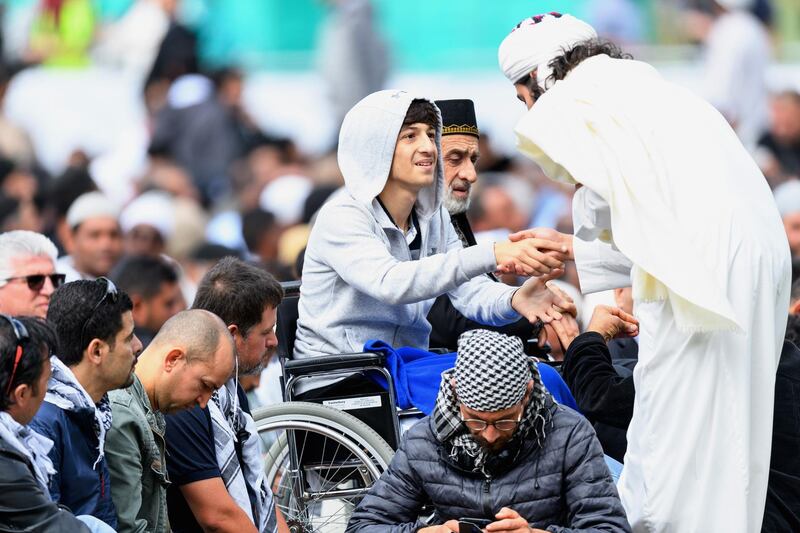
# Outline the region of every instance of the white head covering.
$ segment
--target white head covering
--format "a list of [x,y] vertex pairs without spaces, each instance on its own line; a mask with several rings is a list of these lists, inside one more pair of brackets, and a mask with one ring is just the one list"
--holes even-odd
[[782,184],[775,188],[773,192],[774,196],[779,212],[782,217],[792,213],[800,212],[800,180],[793,179]]
[[167,101],[169,106],[176,109],[186,108],[203,102],[209,99],[213,93],[213,85],[211,81],[204,76],[197,74],[187,74],[175,80],[168,91],[167,96]]
[[67,223],[70,228],[74,228],[89,219],[106,217],[116,219],[119,217],[119,210],[118,206],[102,193],[97,191],[92,191],[79,196],[71,205],[67,213],[66,218]]
[[152,190],[144,193],[132,201],[122,212],[120,216],[120,224],[123,232],[127,233],[139,225],[147,225],[155,228],[161,235],[164,240],[169,240],[173,233],[175,225],[175,206],[172,196],[167,192]]
[[259,198],[259,206],[264,210],[273,213],[280,224],[285,225],[295,224],[301,220],[305,203],[313,188],[313,184],[309,178],[299,175],[285,175],[277,178],[264,187]]
[[498,58],[501,69],[507,78],[513,83],[515,83],[536,69],[538,84],[544,89],[550,88],[547,79],[552,73],[548,63],[579,42],[598,37],[596,31],[588,24],[570,15],[563,15],[556,13],[528,17],[520,22],[502,42],[498,51]]
[[754,4],[756,0],[715,0],[719,5],[728,10],[746,10],[751,8]]
[[[687,332],[741,330],[743,321],[729,297],[736,248],[728,244],[739,241],[752,247],[739,250],[755,250],[754,240],[760,243],[752,258],[774,257],[775,272],[789,261],[785,233],[771,193],[762,174],[727,122],[713,107],[689,91],[664,80],[651,66],[639,62],[600,55],[588,58],[572,70],[569,76],[543,95],[516,126],[518,149],[536,161],[551,179],[584,185],[573,198],[574,215],[579,212],[596,223],[604,203],[608,212],[608,224],[596,224],[598,240],[608,231],[616,248],[634,265],[632,273],[633,290],[639,301],[669,300],[678,329]],[[742,238],[743,226],[753,237]],[[678,257],[692,257],[691,261],[679,261]]]

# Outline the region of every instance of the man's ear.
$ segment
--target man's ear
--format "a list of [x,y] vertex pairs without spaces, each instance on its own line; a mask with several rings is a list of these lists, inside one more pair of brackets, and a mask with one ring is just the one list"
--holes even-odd
[[789,308],[789,314],[794,315],[800,314],[800,299],[798,299],[798,300],[791,304]]
[[90,342],[85,352],[85,356],[89,358],[90,362],[94,364],[99,364],[102,360],[107,343],[102,340],[97,338],[93,338]]
[[12,390],[10,395],[13,405],[24,406],[27,399],[29,399],[33,391],[31,386],[27,384],[19,384]]
[[167,372],[171,372],[182,360],[186,361],[186,355],[185,351],[181,348],[172,348],[167,354],[164,360],[164,367]]

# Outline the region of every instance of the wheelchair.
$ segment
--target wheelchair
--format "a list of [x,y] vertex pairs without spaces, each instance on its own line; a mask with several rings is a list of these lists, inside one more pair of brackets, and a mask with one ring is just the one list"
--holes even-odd
[[[399,442],[401,419],[422,417],[418,409],[397,410],[392,377],[386,369],[384,355],[377,353],[357,353],[330,355],[300,359],[293,359],[301,281],[282,283],[284,297],[278,309],[277,334],[279,343],[277,352],[282,370],[283,403],[254,410],[253,415],[260,435],[268,434],[272,442],[265,455],[265,475],[277,504],[293,533],[328,532],[343,532],[355,507],[366,492],[387,468]],[[340,378],[339,384],[330,388],[322,387],[322,392],[309,401],[297,401],[298,397],[307,400],[307,396],[297,390],[301,384],[329,378]],[[349,376],[363,376],[372,372],[383,377],[388,385],[388,391],[374,384],[366,389],[350,388]],[[373,383],[368,378],[360,383]]]
[[[283,403],[254,410],[253,416],[260,435],[268,434],[273,442],[265,454],[265,474],[268,485],[272,487],[275,500],[292,533],[327,532],[343,532],[355,506],[388,466],[398,442],[400,433],[399,416],[418,416],[420,412],[414,409],[398,413],[391,376],[384,366],[384,356],[376,353],[357,353],[293,359],[300,285],[300,281],[282,283],[285,295],[278,309],[277,335],[279,340],[278,353],[282,369]],[[328,395],[325,388],[310,401],[297,401],[299,386],[316,380],[338,378],[340,385]],[[372,390],[350,392],[347,385],[349,376],[364,376],[369,373],[378,373],[388,382],[388,392],[375,384]]]

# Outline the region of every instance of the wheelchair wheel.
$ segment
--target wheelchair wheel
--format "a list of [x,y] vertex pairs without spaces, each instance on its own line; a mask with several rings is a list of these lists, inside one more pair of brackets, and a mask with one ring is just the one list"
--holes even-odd
[[377,433],[360,421],[345,412],[318,404],[302,402],[288,402],[255,410],[253,414],[259,433],[268,432],[274,433],[276,439],[265,456],[265,473],[268,484],[272,487],[276,503],[287,522],[292,533],[329,532],[343,532],[355,506],[388,465],[394,452]]

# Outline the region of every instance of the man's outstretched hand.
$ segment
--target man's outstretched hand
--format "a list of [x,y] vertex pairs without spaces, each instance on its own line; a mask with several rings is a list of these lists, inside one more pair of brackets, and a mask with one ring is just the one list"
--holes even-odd
[[593,331],[601,334],[606,342],[614,338],[625,337],[633,337],[639,335],[639,322],[635,317],[623,311],[619,308],[602,305],[598,305],[595,309],[586,331]]
[[512,298],[512,307],[532,324],[539,320],[545,323],[560,319],[563,313],[575,316],[577,312],[575,304],[570,297],[551,282],[541,278],[530,278],[515,292]]
[[509,236],[509,240],[513,242],[518,242],[524,239],[536,239],[540,241],[549,241],[554,243],[563,250],[565,260],[574,260],[573,241],[573,236],[568,234],[561,233],[551,228],[532,228],[514,233]]

